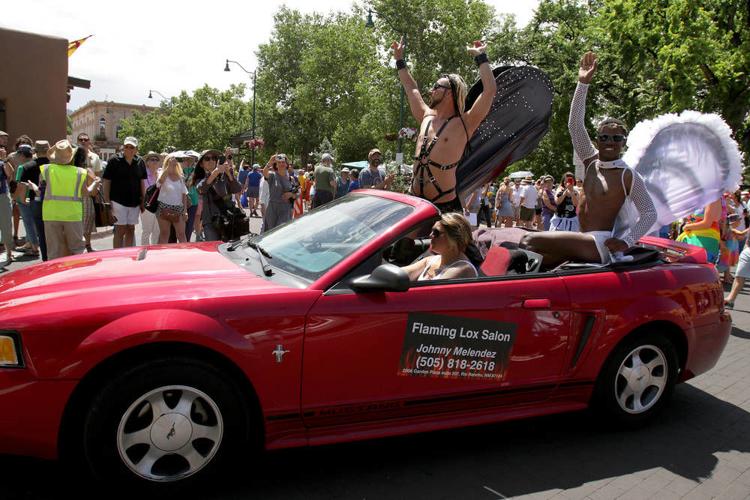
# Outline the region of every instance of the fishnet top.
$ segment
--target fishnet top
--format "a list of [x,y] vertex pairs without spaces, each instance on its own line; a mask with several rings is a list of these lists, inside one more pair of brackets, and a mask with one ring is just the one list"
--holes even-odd
[[[615,162],[617,167],[628,169],[632,174],[632,182],[629,190],[625,188],[623,171],[623,187],[627,196],[638,211],[638,220],[633,220],[634,214],[622,209],[618,217],[623,225],[630,228],[629,232],[618,236],[630,246],[648,233],[656,222],[657,216],[656,210],[642,178],[636,171],[621,160]],[[589,85],[578,82],[571,105],[568,125],[575,152],[584,164],[587,160],[597,157],[589,166],[596,163],[598,167],[609,162],[602,162],[598,159],[598,153],[592,144],[584,125],[586,98]],[[584,178],[585,172],[578,172],[580,167],[576,166],[576,178]],[[629,204],[627,197],[622,207],[624,208]]]

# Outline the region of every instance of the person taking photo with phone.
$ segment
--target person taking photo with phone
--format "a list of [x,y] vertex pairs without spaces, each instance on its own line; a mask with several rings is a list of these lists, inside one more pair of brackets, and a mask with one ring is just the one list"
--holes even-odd
[[217,150],[203,150],[198,160],[198,163],[191,179],[188,184],[196,187],[201,200],[200,220],[205,241],[220,241],[222,236],[214,224],[226,209],[233,207],[232,195],[241,192],[242,186],[235,178],[232,164]]

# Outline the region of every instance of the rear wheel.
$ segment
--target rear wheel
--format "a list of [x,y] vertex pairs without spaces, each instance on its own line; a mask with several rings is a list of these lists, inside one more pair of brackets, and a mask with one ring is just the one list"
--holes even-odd
[[245,444],[247,432],[247,411],[240,393],[235,383],[209,364],[185,358],[167,358],[145,362],[118,376],[96,395],[86,416],[83,434],[83,454],[88,465],[97,478],[145,485],[182,484],[200,479],[219,469],[228,456]]
[[599,376],[594,401],[600,412],[620,426],[631,427],[642,425],[655,416],[663,407],[671,395],[676,381],[678,369],[678,358],[674,345],[666,338],[655,333],[649,333],[626,341],[618,347],[608,360]]

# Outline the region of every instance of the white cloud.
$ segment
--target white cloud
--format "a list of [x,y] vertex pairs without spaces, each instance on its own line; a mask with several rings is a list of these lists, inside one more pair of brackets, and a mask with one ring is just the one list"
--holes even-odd
[[[234,83],[249,82],[249,77],[233,64],[229,73],[223,71],[225,59],[237,60],[250,71],[256,64],[254,50],[269,39],[273,25],[273,15],[282,4],[304,12],[348,11],[353,3],[348,0],[294,0],[239,3],[228,0],[168,2],[132,0],[126,3],[96,0],[80,0],[74,3],[49,0],[33,0],[25,2],[10,2],[3,7],[2,27],[62,37],[72,41],[93,34],[69,60],[69,75],[91,80],[91,89],[73,89],[69,108],[75,109],[89,101],[106,99],[127,103],[153,105],[158,104],[157,94],[152,100],[147,98],[149,89],[154,89],[169,97],[183,90],[191,91],[205,84],[223,89]],[[497,0],[485,0],[495,7],[497,13],[514,13],[520,25],[527,24],[539,0],[523,0],[512,2]]]

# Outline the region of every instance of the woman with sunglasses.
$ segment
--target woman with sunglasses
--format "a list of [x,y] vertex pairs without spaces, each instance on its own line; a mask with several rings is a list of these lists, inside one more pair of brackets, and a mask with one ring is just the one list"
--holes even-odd
[[199,158],[198,163],[189,184],[196,187],[201,200],[200,219],[205,241],[221,241],[221,236],[214,224],[222,215],[225,210],[233,206],[232,195],[241,192],[242,186],[234,177],[234,170],[231,164],[231,160],[226,164],[220,161],[220,151],[211,149],[203,151]]
[[294,191],[291,176],[292,175],[286,155],[278,153],[271,157],[263,169],[263,177],[267,183],[268,187],[269,199],[265,212],[263,224],[263,232],[268,231],[292,219],[293,203],[296,196]]
[[439,220],[435,222],[430,233],[430,250],[436,254],[426,257],[417,262],[403,268],[408,274],[411,281],[416,281],[440,279],[456,279],[478,277],[478,272],[464,252],[472,241],[471,227],[467,219],[459,214],[451,212],[443,214]]

